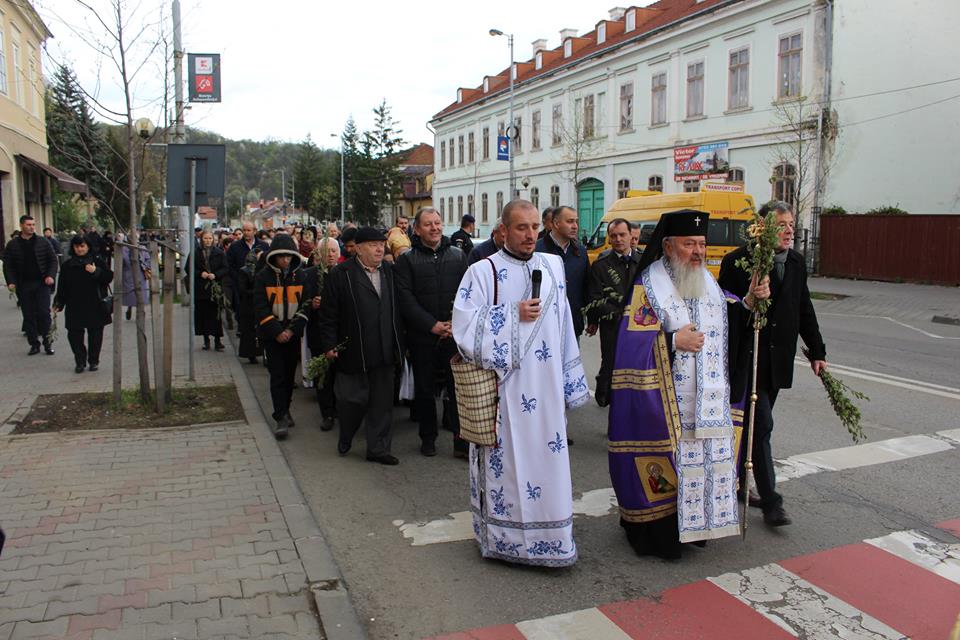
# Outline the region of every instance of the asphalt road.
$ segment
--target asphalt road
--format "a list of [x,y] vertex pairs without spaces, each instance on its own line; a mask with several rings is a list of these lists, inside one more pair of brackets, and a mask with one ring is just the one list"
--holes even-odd
[[[824,472],[784,482],[781,489],[795,524],[775,531],[764,527],[758,511],[752,510],[747,542],[728,538],[691,551],[677,564],[636,556],[629,547],[614,514],[576,517],[574,530],[581,558],[574,567],[562,570],[522,567],[481,559],[472,539],[413,547],[397,525],[438,520],[468,509],[467,463],[453,458],[450,438],[442,439],[437,458],[421,458],[416,428],[404,407],[394,410],[394,453],[402,460],[398,467],[383,467],[363,460],[364,444],[358,439],[349,457],[336,456],[336,432],[321,433],[313,390],[298,389],[292,411],[299,424],[282,447],[338,561],[355,605],[372,638],[414,638],[540,617],[650,595],[692,581],[911,528],[922,529],[935,538],[944,539],[930,524],[960,516],[955,487],[960,484],[960,449],[842,471]],[[954,389],[960,387],[960,333],[960,327],[929,323],[932,309],[960,312],[960,290],[948,288],[884,285],[878,289],[841,281],[813,281],[810,289],[849,293],[850,299],[816,302],[831,363]],[[884,378],[854,378],[841,375],[852,386],[872,398],[861,406],[869,442],[960,428],[960,394],[930,394],[930,387]],[[831,411],[818,380],[804,367],[798,367],[794,389],[782,393],[776,407],[775,458],[851,446],[850,438]],[[592,404],[569,413],[569,433],[577,442],[570,450],[575,496],[610,486],[605,445],[606,412]],[[585,339],[581,348],[591,377],[598,367],[598,339]],[[269,402],[265,368],[245,365],[263,402]],[[894,299],[890,313],[879,314],[871,304],[877,297]]]

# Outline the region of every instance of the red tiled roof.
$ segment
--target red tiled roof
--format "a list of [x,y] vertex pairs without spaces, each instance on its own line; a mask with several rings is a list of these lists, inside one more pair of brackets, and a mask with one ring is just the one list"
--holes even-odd
[[[539,70],[535,68],[535,59],[517,63],[517,76],[514,83],[522,83],[602,51],[612,50],[627,41],[640,38],[675,22],[738,0],[660,0],[647,7],[630,7],[619,20],[600,20],[594,30],[572,39],[572,55],[568,59],[563,56],[563,42],[555,49],[542,51],[542,66]],[[443,117],[506,90],[509,84],[509,68],[493,76],[486,76],[489,90],[484,94],[482,83],[478,88],[460,90],[461,100],[453,103],[434,115],[434,119]],[[625,32],[626,16],[632,11],[636,14],[636,24],[633,31]],[[606,40],[601,44],[597,44],[597,28],[602,23],[606,23]]]
[[401,164],[406,165],[428,165],[432,166],[434,163],[434,150],[431,144],[421,143],[408,150],[401,152]]

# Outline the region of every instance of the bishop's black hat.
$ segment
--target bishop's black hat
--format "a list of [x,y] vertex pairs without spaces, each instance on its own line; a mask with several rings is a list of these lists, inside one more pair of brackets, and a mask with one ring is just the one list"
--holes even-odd
[[663,255],[662,243],[664,238],[678,236],[706,236],[710,214],[706,212],[689,209],[675,211],[664,213],[661,217],[642,255],[638,268],[638,274]]

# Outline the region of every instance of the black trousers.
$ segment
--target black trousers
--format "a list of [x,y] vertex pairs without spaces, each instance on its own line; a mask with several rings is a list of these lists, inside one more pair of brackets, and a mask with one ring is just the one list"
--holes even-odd
[[[771,390],[758,386],[758,398],[755,411],[752,459],[754,467],[753,473],[762,508],[765,512],[781,506],[783,501],[782,496],[776,492],[775,470],[772,457],[771,438],[774,425],[773,409],[779,390]],[[750,419],[750,407],[748,395],[744,424],[744,434],[741,440],[740,478],[744,478],[747,440],[746,430]]]
[[438,391],[446,391],[443,409],[444,415],[448,421],[450,430],[455,434],[454,444],[457,449],[467,450],[469,444],[459,439],[459,418],[456,400],[454,380],[449,362],[455,351],[455,346],[442,344],[435,348],[413,346],[410,351],[410,360],[414,378],[414,410],[419,426],[419,435],[422,442],[432,442],[436,440],[438,433],[436,398]]
[[379,456],[389,454],[391,449],[391,430],[393,399],[394,365],[388,365],[371,369],[365,374],[347,374],[339,371],[334,382],[337,411],[340,423],[339,440],[342,447],[350,445],[361,424],[365,425],[368,456]]
[[[99,365],[100,353],[102,345],[104,327],[97,328],[92,328],[68,329],[67,334],[69,344],[74,355],[77,366],[84,366],[89,363],[91,365]],[[86,331],[86,346],[84,343],[84,334]]]
[[316,398],[323,418],[337,418],[336,399],[334,388],[336,377],[336,363],[334,362],[328,368],[322,385],[315,385]]
[[31,346],[39,346],[41,342],[46,343],[51,324],[50,306],[51,302],[51,288],[40,282],[26,284],[18,288],[17,293],[23,318],[23,329],[26,334],[28,342]]
[[270,389],[273,406],[273,419],[278,420],[289,411],[295,382],[295,375],[300,359],[300,340],[295,337],[286,343],[281,344],[272,339],[265,339],[264,346],[270,378]]

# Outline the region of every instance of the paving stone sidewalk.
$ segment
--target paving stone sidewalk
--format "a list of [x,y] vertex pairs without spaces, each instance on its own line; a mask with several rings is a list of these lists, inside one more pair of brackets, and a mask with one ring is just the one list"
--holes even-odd
[[[197,352],[197,379],[202,384],[236,383],[249,423],[138,430],[109,430],[0,437],[0,523],[9,538],[0,559],[0,640],[31,638],[68,638],[74,640],[147,639],[310,639],[347,637],[352,610],[335,566],[283,458],[262,418],[240,364],[228,353]],[[0,376],[0,420],[15,420],[19,409],[28,408],[39,393],[110,390],[110,339],[104,341],[103,369],[95,374],[75,374],[65,336],[53,357],[27,356],[15,306],[0,304],[0,348],[6,354]],[[132,322],[125,325],[125,387],[136,383]],[[175,351],[175,384],[185,384],[185,347]],[[330,626],[325,635],[316,609],[319,603]],[[185,309],[177,309],[178,324],[185,324]]]

